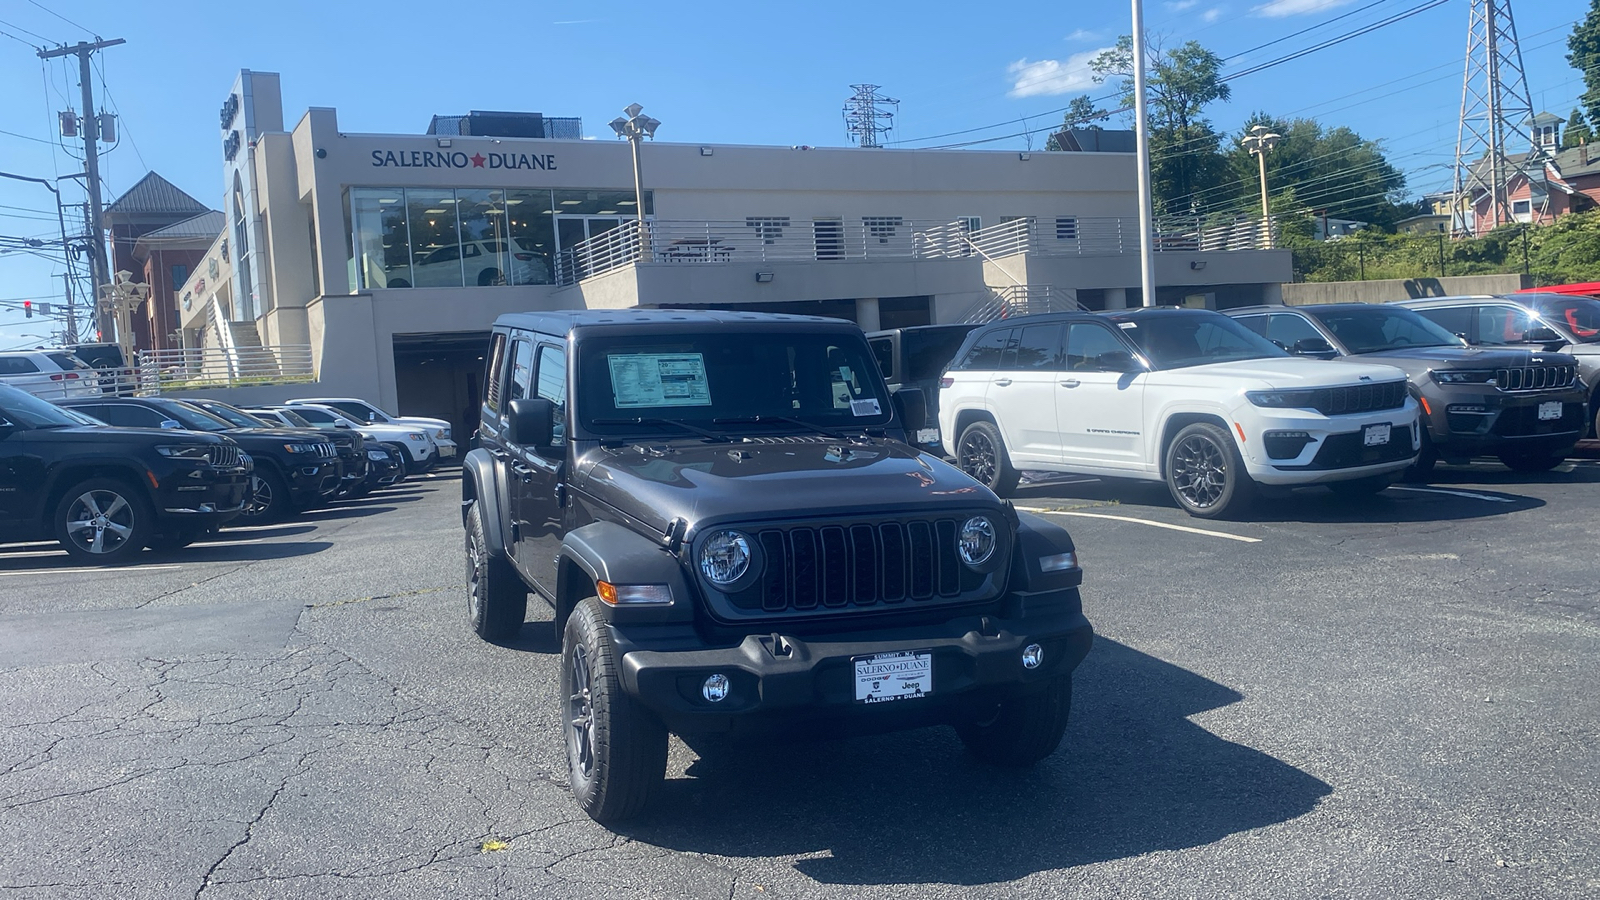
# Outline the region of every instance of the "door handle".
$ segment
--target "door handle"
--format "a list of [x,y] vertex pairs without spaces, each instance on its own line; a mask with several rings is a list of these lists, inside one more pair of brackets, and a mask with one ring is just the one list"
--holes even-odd
[[1012,380],[1008,378],[1003,378],[1001,379],[997,379],[992,382],[995,386],[1000,386],[1002,387],[1012,385]]
[[1060,386],[1070,388],[1074,388],[1080,385],[1082,383],[1077,379],[1066,379],[1059,382]]

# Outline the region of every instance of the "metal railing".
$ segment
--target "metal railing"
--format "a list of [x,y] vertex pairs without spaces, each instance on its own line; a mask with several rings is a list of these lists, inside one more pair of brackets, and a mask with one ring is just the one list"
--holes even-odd
[[[1135,254],[1139,252],[1139,232],[1136,220],[1119,217],[1062,217],[1051,219],[1019,218],[968,234],[971,247],[986,256],[997,257],[1028,253],[1045,256],[1075,256]],[[1152,246],[1155,252],[1212,252],[1271,248],[1277,226],[1256,217],[1219,220],[1196,217],[1168,217],[1155,221]]]
[[1012,285],[995,291],[988,297],[979,301],[963,313],[959,321],[968,324],[984,324],[1002,319],[1050,313],[1079,311],[1085,309],[1075,298],[1067,294],[1057,292],[1052,285]]
[[311,344],[296,345],[213,347],[139,351],[136,388],[140,394],[155,394],[192,389],[311,382],[316,380]]

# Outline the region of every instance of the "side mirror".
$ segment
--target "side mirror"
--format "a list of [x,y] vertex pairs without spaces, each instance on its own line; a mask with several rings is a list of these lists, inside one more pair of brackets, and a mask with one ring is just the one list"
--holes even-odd
[[893,400],[903,428],[908,434],[913,436],[927,425],[927,404],[923,389],[906,387],[893,394]]
[[182,429],[182,423],[176,420],[170,419],[163,419],[158,426],[163,429]]
[[0,416],[0,440],[8,437],[15,429],[14,424],[4,416]]
[[334,427],[342,429],[348,429],[352,426],[347,422],[339,421],[341,422],[336,422]]
[[1336,352],[1332,346],[1327,340],[1320,338],[1305,338],[1296,341],[1291,349],[1292,354],[1306,356],[1331,355]]
[[555,408],[552,401],[542,398],[520,398],[508,402],[507,427],[511,441],[516,444],[537,449],[547,449],[553,445]]
[[1096,365],[1101,371],[1123,373],[1132,373],[1145,371],[1145,367],[1131,352],[1124,350],[1111,350],[1100,354],[1096,359]]

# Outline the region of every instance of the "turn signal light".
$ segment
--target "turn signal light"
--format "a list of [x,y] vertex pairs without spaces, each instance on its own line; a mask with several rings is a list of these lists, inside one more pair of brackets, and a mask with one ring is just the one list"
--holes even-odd
[[615,585],[601,580],[597,585],[597,595],[603,603],[613,606],[664,606],[671,605],[672,601],[670,586],[665,584],[647,585]]

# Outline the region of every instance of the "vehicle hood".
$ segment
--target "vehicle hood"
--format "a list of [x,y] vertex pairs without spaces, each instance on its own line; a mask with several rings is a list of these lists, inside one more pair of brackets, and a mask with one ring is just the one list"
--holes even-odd
[[204,445],[233,443],[229,439],[218,434],[175,429],[142,428],[109,426],[76,426],[64,428],[29,429],[26,433],[28,442],[42,442],[107,446],[200,444]]
[[256,438],[288,442],[324,442],[328,438],[318,429],[263,428],[235,428],[221,432],[238,439]]
[[1424,374],[1431,369],[1489,369],[1518,367],[1534,365],[1572,365],[1576,362],[1569,354],[1522,348],[1437,347],[1433,348],[1400,348],[1349,356],[1341,359],[1356,363],[1381,363],[1401,367],[1414,376]]
[[773,443],[678,441],[593,449],[577,459],[575,486],[598,500],[659,530],[680,516],[693,528],[707,521],[744,522],[807,516],[864,514],[881,515],[911,511],[932,514],[940,508],[1000,510],[1000,501],[989,491],[949,464],[896,441],[880,439],[861,441],[775,438]]
[[1293,389],[1351,385],[1365,380],[1373,383],[1399,380],[1405,374],[1388,365],[1349,363],[1297,357],[1287,358],[1273,358],[1217,363],[1158,371],[1150,376],[1149,383],[1159,385],[1190,385],[1200,381],[1248,389]]
[[451,429],[450,423],[440,419],[421,417],[392,417],[388,424],[410,426],[417,426],[432,429]]
[[349,430],[359,432],[365,438],[369,440],[395,442],[393,441],[405,442],[408,434],[418,433],[423,435],[426,440],[432,443],[431,433],[424,427],[413,425],[383,424],[367,424]]

